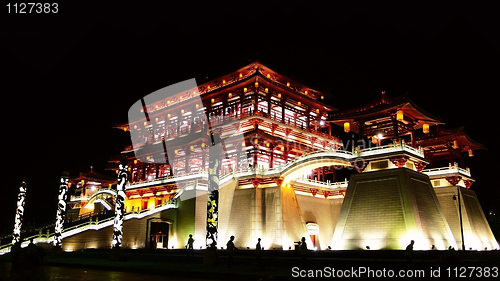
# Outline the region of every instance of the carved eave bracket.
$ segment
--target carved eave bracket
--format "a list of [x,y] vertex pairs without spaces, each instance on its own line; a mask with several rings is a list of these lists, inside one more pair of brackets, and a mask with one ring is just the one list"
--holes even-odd
[[400,156],[396,156],[390,157],[390,161],[399,168],[400,168],[404,167],[406,163],[409,158],[409,156],[405,155],[398,155]]
[[455,186],[460,182],[461,178],[461,176],[453,176],[451,177],[446,177],[446,180],[451,184],[454,186]]
[[422,172],[423,170],[427,165],[427,163],[420,161],[419,162],[415,162],[414,164],[416,169],[418,172]]
[[258,187],[260,184],[262,180],[259,178],[254,178],[251,180],[254,187],[254,188],[258,188]]
[[284,178],[282,177],[275,177],[273,178],[277,185],[277,186],[281,186],[284,180]]
[[355,168],[358,173],[362,173],[364,170],[368,165],[370,161],[366,160],[362,160],[364,161],[359,161],[351,162],[351,165]]

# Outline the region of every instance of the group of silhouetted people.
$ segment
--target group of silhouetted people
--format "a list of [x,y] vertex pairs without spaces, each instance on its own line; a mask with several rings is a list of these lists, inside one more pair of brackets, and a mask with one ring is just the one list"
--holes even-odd
[[[236,250],[240,250],[234,245],[235,236],[230,236],[230,240],[226,243],[227,263],[227,267],[232,269],[234,254]],[[261,266],[262,265],[261,261],[262,261],[263,248],[261,244],[261,238],[257,238],[257,243],[255,247],[255,251],[256,265]],[[307,248],[306,238],[302,236],[301,241],[296,242],[299,246],[302,261],[306,261],[308,251]],[[190,233],[187,243],[185,247],[187,250],[187,254],[188,258],[193,257],[193,252],[194,248],[193,245],[194,241],[192,233],[191,235]],[[212,248],[214,245],[212,243]]]
[[16,271],[20,270],[31,269],[39,266],[42,264],[45,254],[44,248],[35,245],[33,239],[31,239],[30,242],[26,248],[21,248],[21,242],[18,242],[13,245],[11,249],[12,261],[12,270]]

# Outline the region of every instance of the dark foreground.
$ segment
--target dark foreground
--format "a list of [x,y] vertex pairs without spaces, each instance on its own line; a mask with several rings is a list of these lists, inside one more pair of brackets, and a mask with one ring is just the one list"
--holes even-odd
[[[159,280],[286,280],[302,277],[308,279],[312,277],[355,279],[387,279],[407,277],[416,278],[446,277],[453,278],[477,278],[500,279],[500,251],[480,252],[432,251],[414,252],[412,259],[408,260],[403,251],[327,251],[309,252],[305,259],[297,251],[265,251],[260,261],[255,256],[254,250],[240,250],[234,255],[232,268],[228,268],[228,257],[224,251],[218,251],[216,260],[205,258],[206,251],[200,250],[194,251],[194,257],[187,257],[185,250],[124,250],[119,261],[109,259],[112,255],[111,250],[88,250],[83,251],[63,253],[58,257],[52,257],[48,251],[41,265],[36,266],[25,262],[16,268],[12,268],[12,257],[8,255],[0,256],[0,280],[110,280],[119,281],[142,280],[154,281]],[[215,262],[214,266],[206,264]]]

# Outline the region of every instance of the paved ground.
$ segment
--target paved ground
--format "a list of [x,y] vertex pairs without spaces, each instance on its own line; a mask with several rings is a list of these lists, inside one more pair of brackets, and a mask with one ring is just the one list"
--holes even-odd
[[[464,253],[443,251],[435,251],[415,252],[411,264],[407,261],[403,251],[332,251],[310,252],[305,262],[297,251],[266,251],[259,266],[253,250],[241,250],[235,255],[232,269],[227,268],[228,257],[224,251],[218,251],[217,265],[204,265],[206,252],[202,250],[195,251],[195,257],[188,258],[184,250],[124,250],[122,254],[123,260],[119,261],[110,260],[112,254],[111,250],[88,250],[77,252],[63,253],[58,257],[53,257],[48,253],[42,265],[38,270],[39,280],[98,280],[94,277],[100,276],[99,280],[159,280],[172,279],[183,280],[280,280],[291,279],[295,276],[300,277],[316,276],[331,277],[333,268],[337,274],[348,274],[355,278],[390,277],[391,272],[397,275],[410,269],[414,275],[419,274],[428,279],[434,269],[434,274],[440,273],[441,277],[460,274],[460,266],[471,266],[485,268],[500,267],[500,252],[468,252]],[[8,263],[11,259],[9,255],[0,256],[0,261]],[[4,276],[13,280],[22,280],[6,272]],[[54,268],[72,268],[76,271],[57,269]],[[4,271],[9,271],[10,267],[4,265]],[[490,269],[490,275],[495,273]],[[466,272],[466,277],[472,273]],[[208,261],[213,262],[214,258]],[[55,278],[54,274],[60,277]]]

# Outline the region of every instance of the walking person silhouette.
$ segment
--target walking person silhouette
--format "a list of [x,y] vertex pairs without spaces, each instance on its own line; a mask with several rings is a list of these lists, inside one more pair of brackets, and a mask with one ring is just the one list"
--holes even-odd
[[228,255],[228,262],[227,266],[228,268],[232,268],[233,259],[234,251],[234,250],[238,250],[235,246],[233,242],[235,238],[234,236],[231,236],[229,241],[227,242],[226,247],[227,245],[227,249],[226,251]]

